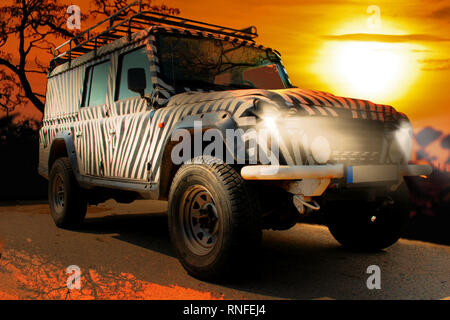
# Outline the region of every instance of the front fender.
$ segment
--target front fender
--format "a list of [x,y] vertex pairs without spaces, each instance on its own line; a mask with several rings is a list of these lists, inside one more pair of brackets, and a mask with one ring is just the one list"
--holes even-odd
[[203,132],[209,129],[214,129],[220,132],[224,146],[224,159],[231,156],[236,161],[236,154],[226,142],[226,129],[237,129],[238,127],[230,112],[224,111],[218,111],[216,112],[184,116],[174,126],[164,142],[162,156],[158,165],[160,169],[152,173],[152,180],[160,183],[160,193],[161,199],[166,199],[170,183],[177,169],[182,164],[175,164],[172,160],[172,151],[175,145],[179,143],[179,141],[172,141],[173,134],[180,130],[186,130],[193,136],[197,121],[201,121],[201,128]]
[[[236,161],[236,154],[234,150],[227,144],[226,138],[226,130],[235,130],[239,128],[237,124],[230,113],[226,111],[217,111],[208,113],[192,115],[187,116],[183,118],[176,124],[172,130],[171,136],[166,140],[165,145],[167,146],[172,144],[173,146],[173,141],[171,141],[172,135],[178,130],[186,130],[192,133],[196,130],[196,124],[201,123],[201,129],[203,133],[207,130],[214,129],[220,132],[222,140],[225,148],[224,159],[221,160],[227,159],[231,156]],[[179,143],[176,140],[175,143]]]

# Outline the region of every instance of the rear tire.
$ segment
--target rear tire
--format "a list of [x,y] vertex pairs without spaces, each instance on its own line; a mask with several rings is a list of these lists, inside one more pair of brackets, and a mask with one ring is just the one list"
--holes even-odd
[[392,193],[388,197],[373,203],[360,202],[356,201],[335,201],[326,207],[326,213],[329,230],[335,239],[345,247],[355,250],[372,251],[380,250],[388,247],[396,243],[401,236],[408,219],[410,210],[410,200],[408,190],[404,182],[396,192]]
[[169,229],[171,238],[180,262],[190,275],[200,279],[213,281],[229,279],[238,270],[243,271],[247,266],[261,240],[262,233],[259,221],[259,208],[257,200],[252,190],[232,167],[212,157],[201,157],[193,159],[190,164],[184,164],[178,171],[173,180],[169,195]]
[[83,222],[87,211],[87,201],[83,189],[79,186],[68,158],[64,157],[56,160],[51,169],[49,179],[48,193],[51,215],[57,227],[67,229],[73,229],[80,226]]

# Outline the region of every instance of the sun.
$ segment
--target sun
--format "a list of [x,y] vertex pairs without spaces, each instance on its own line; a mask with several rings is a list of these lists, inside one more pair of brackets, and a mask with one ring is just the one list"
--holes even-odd
[[353,41],[327,43],[324,47],[320,73],[322,78],[332,90],[337,94],[357,97],[387,103],[396,99],[405,94],[413,80],[415,72],[409,56],[409,50],[396,44],[375,42]]
[[364,43],[366,42],[354,42],[340,45],[335,52],[335,71],[343,84],[356,92],[365,96],[370,96],[379,95],[394,89],[406,72],[406,67],[405,62],[400,55],[385,48],[381,44],[374,42]]

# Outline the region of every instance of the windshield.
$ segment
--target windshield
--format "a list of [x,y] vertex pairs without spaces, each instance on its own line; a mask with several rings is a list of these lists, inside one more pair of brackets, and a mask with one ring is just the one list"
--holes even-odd
[[187,87],[192,88],[231,89],[235,88],[248,89],[252,88],[269,89],[281,89],[286,88],[286,78],[277,55],[270,51],[235,43],[213,39],[186,37],[171,35],[159,35],[158,40],[158,51],[160,70],[162,76],[167,83],[178,89]]

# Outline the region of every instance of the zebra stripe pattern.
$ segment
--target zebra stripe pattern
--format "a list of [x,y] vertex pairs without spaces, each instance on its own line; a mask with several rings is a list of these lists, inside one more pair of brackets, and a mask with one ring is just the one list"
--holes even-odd
[[[375,104],[368,101],[339,97],[324,92],[294,88],[278,90],[263,90],[259,89],[210,92],[203,92],[198,88],[187,88],[185,93],[176,93],[173,87],[164,82],[159,73],[159,65],[155,34],[160,33],[187,34],[224,40],[264,49],[253,42],[225,36],[180,28],[168,28],[157,26],[144,30],[134,33],[129,43],[125,37],[97,50],[96,54],[91,52],[64,65],[56,67],[49,76],[45,111],[43,125],[40,131],[41,149],[50,148],[51,144],[58,132],[71,132],[74,142],[81,175],[159,183],[164,143],[170,136],[175,125],[185,116],[211,112],[226,111],[231,114],[238,126],[245,128],[256,122],[246,111],[254,107],[255,100],[283,103],[285,107],[295,111],[300,116],[357,119],[383,121],[390,119],[398,120],[406,117],[389,106]],[[159,108],[149,109],[146,100],[137,97],[115,102],[116,83],[119,55],[140,47],[146,47],[149,61],[155,103]],[[107,88],[106,104],[92,107],[82,107],[84,79],[88,67],[106,60],[110,61]],[[294,138],[289,141],[282,141],[280,146],[283,157],[288,164],[305,164],[308,158],[300,153],[301,140]],[[164,123],[163,128],[158,125]]]

